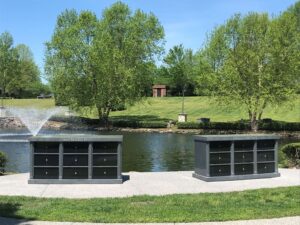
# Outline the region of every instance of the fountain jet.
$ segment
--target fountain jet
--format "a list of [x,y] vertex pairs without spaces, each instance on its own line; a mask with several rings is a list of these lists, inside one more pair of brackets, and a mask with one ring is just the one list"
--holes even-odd
[[10,113],[19,118],[22,122],[27,128],[33,136],[36,136],[39,132],[43,126],[52,116],[61,112],[62,112],[63,108],[61,107],[57,107],[48,109],[28,108],[12,107],[8,107],[10,108],[6,108]]

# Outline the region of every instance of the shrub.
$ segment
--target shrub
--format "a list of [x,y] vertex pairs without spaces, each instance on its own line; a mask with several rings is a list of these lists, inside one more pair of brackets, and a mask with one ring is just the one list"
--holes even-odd
[[289,168],[290,166],[290,164],[282,150],[282,149],[281,147],[278,151],[278,166],[281,168]]
[[5,167],[7,162],[7,158],[5,153],[0,151],[0,174],[1,176],[4,172],[4,167]]
[[145,121],[127,120],[115,120],[117,121],[113,121],[112,124],[114,127],[118,127],[139,128],[166,128],[167,126],[167,122],[161,121]]
[[263,117],[262,122],[267,123],[269,123],[273,121],[271,118],[264,118]]
[[212,122],[206,123],[192,122],[178,123],[177,125],[179,129],[207,129],[226,130],[249,130],[250,128],[249,124],[247,122],[239,121],[237,122]]
[[211,122],[210,125],[210,129],[225,130],[249,130],[250,128],[249,124],[248,123],[237,121],[239,122]]
[[290,167],[296,167],[300,168],[300,142],[298,143],[292,143],[285,145],[281,148],[282,153],[283,151],[284,157],[287,160],[289,168]]
[[139,126],[142,128],[167,128],[167,122],[159,121],[151,121],[153,122],[147,121],[141,121],[140,123],[139,121]]
[[125,120],[115,120],[117,121],[112,121],[112,125],[115,127],[127,127],[134,128],[138,128],[138,123],[137,121]]
[[200,127],[200,123],[196,122],[178,122],[177,124],[177,128],[180,129],[201,129]]
[[298,122],[293,122],[275,121],[262,121],[260,122],[259,123],[259,129],[262,130],[283,131],[300,131],[300,123]]
[[[249,130],[251,129],[250,124],[249,122],[245,120],[240,120],[242,121],[230,122],[210,122],[206,123],[192,122],[178,123],[177,125],[179,129],[206,129],[227,130]],[[290,122],[276,121],[272,121],[268,119],[269,120],[260,121],[259,124],[259,130],[281,131],[300,131],[300,123],[298,122]]]
[[126,107],[124,103],[121,103],[115,106],[113,106],[112,111],[122,111],[126,110]]

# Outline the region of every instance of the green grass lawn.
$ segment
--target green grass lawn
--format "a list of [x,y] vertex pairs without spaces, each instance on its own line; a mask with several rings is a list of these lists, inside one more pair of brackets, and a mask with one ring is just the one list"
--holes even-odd
[[32,107],[43,108],[47,108],[54,107],[55,104],[53,99],[5,99],[4,102],[4,106],[7,107]]
[[[177,116],[181,111],[181,97],[166,97],[164,98],[147,98],[143,101],[138,103],[133,106],[128,106],[126,110],[111,113],[112,118],[125,118],[127,117],[139,120],[153,121],[158,120],[177,120]],[[248,119],[246,109],[241,105],[234,104],[228,105],[220,105],[215,101],[208,97],[187,97],[185,101],[185,112],[188,113],[188,121],[196,121],[197,118],[204,117],[209,117],[213,121],[221,122],[232,121],[243,119]],[[262,118],[273,118],[271,119],[292,122],[300,122],[300,95],[297,98],[292,100],[290,103],[275,107],[276,106],[268,106]],[[5,100],[5,105],[10,106],[34,106],[44,108],[55,106],[53,100],[49,99],[23,99],[21,100]],[[97,118],[96,110],[92,110],[91,113],[89,110],[85,112],[81,112],[81,115],[92,118]]]
[[284,188],[264,189],[227,193],[211,193],[157,196],[139,196],[124,198],[105,198],[83,199],[57,199],[10,196],[0,196],[0,216],[20,218],[34,220],[59,221],[82,222],[130,223],[153,222],[191,222],[214,221],[241,220],[267,218],[273,218],[300,215],[300,187],[288,187]]
[[[196,119],[202,117],[206,117],[211,118],[212,121],[224,122],[227,121],[233,121],[242,119],[248,119],[246,110],[243,106],[234,104],[230,105],[220,105],[215,101],[208,97],[187,97],[185,101],[185,111],[188,115],[188,121],[196,121]],[[177,116],[181,111],[181,98],[177,97],[169,97],[165,98],[149,98],[145,101],[137,104],[135,106],[129,107],[125,111],[113,112],[111,116],[118,116],[137,115],[135,116],[150,115],[155,116],[159,118],[165,118],[170,119],[177,120]],[[284,121],[295,122],[300,121],[300,96],[293,101],[293,108],[287,104],[280,107],[268,107],[263,117],[266,118],[271,118],[275,120],[280,120]]]

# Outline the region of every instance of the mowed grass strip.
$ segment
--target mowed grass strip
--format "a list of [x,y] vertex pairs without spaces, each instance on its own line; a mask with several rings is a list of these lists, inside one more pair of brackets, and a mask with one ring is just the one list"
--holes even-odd
[[[7,107],[17,107],[28,108],[32,107],[45,109],[54,107],[55,105],[54,99],[5,99],[4,102],[4,106]],[[0,101],[1,103],[1,99]]]
[[[152,98],[149,97],[140,102],[139,102],[132,106],[127,106],[126,110],[113,112],[110,115],[112,119],[128,118],[130,119],[146,121],[160,121],[177,120],[178,113],[181,113],[181,105],[182,97],[176,97]],[[248,119],[248,115],[245,106],[236,103],[220,105],[216,99],[203,96],[198,96],[194,97],[185,97],[185,111],[188,115],[188,121],[194,122],[201,117],[207,117],[211,119],[211,121],[219,122],[236,121],[242,119]],[[273,120],[277,120],[289,122],[300,122],[300,94],[296,98],[285,104],[282,104],[278,106],[268,106],[263,114],[263,118],[272,118]],[[10,100],[4,100],[4,105],[9,107],[12,106],[46,108],[54,107],[54,99],[12,99]],[[86,110],[81,111],[80,115],[89,118],[97,118],[96,110]]]
[[284,188],[264,189],[227,193],[211,193],[157,196],[139,196],[124,198],[107,198],[85,199],[61,199],[41,198],[10,196],[0,196],[0,216],[7,217],[12,217],[32,220],[55,221],[86,222],[125,223],[158,222],[191,222],[214,221],[242,220],[268,218],[274,218],[300,215],[300,187],[288,187]]

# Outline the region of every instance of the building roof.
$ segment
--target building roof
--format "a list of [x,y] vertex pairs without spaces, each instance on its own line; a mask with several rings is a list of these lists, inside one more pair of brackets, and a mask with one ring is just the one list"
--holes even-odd
[[153,88],[155,89],[158,88],[166,88],[166,85],[153,85],[152,89]]

